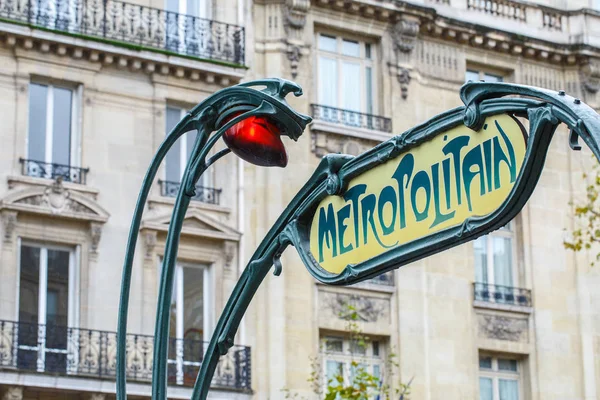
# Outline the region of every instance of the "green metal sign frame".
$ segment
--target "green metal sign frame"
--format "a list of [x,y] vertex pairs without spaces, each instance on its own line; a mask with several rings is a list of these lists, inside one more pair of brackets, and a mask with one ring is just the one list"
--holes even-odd
[[[563,122],[570,130],[569,142],[573,150],[580,150],[578,139],[582,139],[600,161],[600,116],[590,107],[563,92],[505,83],[470,82],[461,87],[460,95],[465,106],[453,109],[384,142],[357,157],[330,154],[324,157],[311,178],[299,191],[274,224],[251,257],[223,311],[202,361],[201,368],[192,393],[192,400],[205,399],[220,356],[225,355],[232,345],[242,317],[258,288],[273,266],[275,276],[282,272],[280,257],[288,245],[293,245],[310,273],[321,282],[332,285],[347,285],[371,278],[391,270],[474,239],[505,225],[519,213],[531,195],[541,174],[550,142],[558,125]],[[461,124],[478,132],[487,117],[505,113],[528,119],[529,123],[526,152],[522,167],[508,197],[497,210],[486,216],[468,218],[461,224],[392,248],[384,253],[355,265],[348,265],[337,275],[323,269],[310,253],[309,244],[310,222],[320,202],[328,195],[343,196],[350,180]],[[152,388],[153,399],[166,399],[166,374],[169,321],[169,308],[173,285],[173,274],[183,220],[196,183],[206,168],[231,150],[225,149],[208,159],[206,155],[228,128],[251,116],[266,116],[276,124],[283,134],[297,140],[311,119],[292,110],[284,99],[291,92],[298,96],[302,94],[301,87],[291,82],[279,79],[265,79],[235,86],[219,91],[191,110],[168,135],[157,152],[145,177],[135,210],[124,264],[118,327],[117,372],[117,399],[126,400],[126,353],[125,338],[133,258],[145,202],[161,162],[169,149],[184,133],[196,129],[198,137],[183,177],[181,189],[176,199],[167,238],[160,284],[155,333]]]

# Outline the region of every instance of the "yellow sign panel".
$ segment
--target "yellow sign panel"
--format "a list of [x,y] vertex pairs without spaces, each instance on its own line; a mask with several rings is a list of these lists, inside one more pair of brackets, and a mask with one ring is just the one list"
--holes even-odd
[[507,199],[521,169],[526,151],[526,140],[524,131],[520,123],[508,115],[498,115],[488,118],[480,132],[475,132],[464,126],[456,127],[351,180],[343,196],[328,196],[320,203],[312,220],[310,236],[310,252],[324,269],[332,273],[339,273],[349,264],[358,264],[394,248],[442,230],[462,224],[468,218],[474,216],[485,216],[496,210]]

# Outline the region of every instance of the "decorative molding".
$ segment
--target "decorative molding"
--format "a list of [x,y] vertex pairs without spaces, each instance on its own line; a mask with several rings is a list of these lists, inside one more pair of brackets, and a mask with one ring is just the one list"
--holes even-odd
[[19,386],[8,386],[6,390],[2,399],[5,400],[22,400],[23,398],[23,387]]
[[1,215],[4,228],[4,243],[9,244],[13,242],[14,237],[14,233],[17,223],[17,211],[2,211]]
[[64,187],[61,179],[57,179],[56,181],[47,186],[37,186],[9,192],[3,199],[0,199],[0,210],[8,210],[45,215],[53,217],[60,217],[104,223],[108,220],[109,216],[108,212],[101,207],[97,202],[73,190]]
[[501,340],[528,343],[529,341],[529,326],[528,319],[524,318],[517,318],[491,314],[477,314],[479,336],[486,339]]
[[224,243],[225,269],[231,269],[233,260],[236,252],[237,246],[236,242],[226,241]]
[[306,19],[308,12],[310,8],[310,0],[286,0],[284,8],[285,27],[286,33],[301,33],[304,28],[306,24]]
[[86,395],[86,400],[106,400],[106,394],[102,393],[92,393]]
[[410,70],[406,68],[400,66],[397,70],[397,78],[400,85],[401,91],[401,95],[402,99],[406,100],[408,96],[408,89],[411,79]]
[[[351,312],[356,312],[359,321],[368,322],[376,322],[382,318],[386,318],[390,315],[389,302],[385,299],[365,296],[353,294],[349,294],[321,291],[321,305],[330,311],[334,315],[343,320],[346,320]],[[352,311],[349,311],[349,306],[352,307]]]
[[[238,242],[241,236],[240,232],[224,223],[213,218],[203,213],[199,210],[190,210],[184,219],[181,234],[202,238],[233,241]],[[160,232],[167,232],[171,218],[171,212],[157,217],[148,218],[144,220],[141,225],[141,230],[146,230]]]
[[413,51],[416,45],[420,25],[418,21],[414,20],[401,19],[393,25],[391,33],[395,52],[408,53]]
[[154,251],[157,243],[157,231],[146,231],[143,235],[144,242],[145,248],[145,257],[148,261],[152,259],[154,255]]
[[298,74],[298,68],[299,64],[302,54],[301,48],[297,45],[293,45],[289,44],[287,51],[287,57],[290,62],[290,71],[292,78],[296,78]]
[[98,252],[99,243],[101,238],[102,232],[102,224],[95,222],[91,222],[90,225],[90,237],[91,241],[90,246],[90,252],[95,256]]
[[600,89],[600,60],[588,60],[581,68],[581,79],[583,87],[589,93],[593,94],[597,93]]
[[355,156],[360,154],[380,143],[380,140],[366,139],[328,131],[316,130],[312,126],[311,141],[311,151],[320,158],[330,153],[339,154],[347,154]]

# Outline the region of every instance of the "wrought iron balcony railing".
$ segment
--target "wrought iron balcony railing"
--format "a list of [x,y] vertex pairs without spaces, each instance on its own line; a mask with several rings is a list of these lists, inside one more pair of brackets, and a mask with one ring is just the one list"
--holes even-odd
[[[112,332],[25,323],[0,320],[0,369],[94,378],[115,379],[116,359],[116,333]],[[193,386],[208,342],[186,339],[171,339],[169,346],[168,369],[168,380],[171,385]],[[211,385],[217,388],[246,391],[251,391],[251,351],[249,347],[236,345],[231,348],[226,356],[221,357]],[[153,336],[128,334],[127,339],[127,376],[130,381],[150,382],[152,376]]]
[[62,178],[63,181],[81,184],[85,184],[89,169],[54,163],[48,163],[40,161],[26,159],[20,158],[19,160],[22,165],[22,174],[26,176],[53,179]]
[[223,61],[243,65],[245,60],[245,32],[243,27],[150,7],[114,0],[0,0],[0,17],[56,31],[72,34],[77,34],[167,51],[200,58]]
[[[221,189],[219,189],[197,185],[196,188],[196,194],[192,198],[192,200],[198,201],[211,204],[220,205],[220,199]],[[181,186],[180,182],[158,180],[161,188],[161,195],[165,197],[176,197],[179,190]]]
[[346,110],[318,104],[311,104],[311,116],[316,120],[349,126],[374,130],[390,133],[392,132],[392,123],[390,118],[387,118],[370,114],[361,113],[356,111]]
[[497,285],[492,285],[484,283],[476,282],[474,284],[474,298],[476,301],[480,301],[498,304],[513,305],[531,307],[532,303],[531,290],[527,289]]

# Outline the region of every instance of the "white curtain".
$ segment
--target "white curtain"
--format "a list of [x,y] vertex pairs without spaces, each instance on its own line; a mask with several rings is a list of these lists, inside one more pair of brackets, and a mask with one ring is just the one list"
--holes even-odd
[[354,111],[361,111],[361,89],[360,64],[346,61],[342,62],[342,108]]
[[492,379],[490,378],[480,378],[479,380],[480,396],[480,400],[493,400],[493,388]]
[[512,242],[511,238],[501,237],[494,237],[493,239],[494,281],[495,285],[499,285],[513,287],[512,264]]
[[499,394],[500,400],[518,400],[519,396],[518,395],[518,382],[515,380],[499,379]]
[[475,268],[475,282],[486,283],[488,282],[487,264],[487,236],[482,236],[474,241]]
[[318,99],[319,104],[332,107],[337,107],[338,103],[337,70],[337,63],[335,59],[327,57],[321,56],[319,58],[319,74],[318,78],[319,82]]

